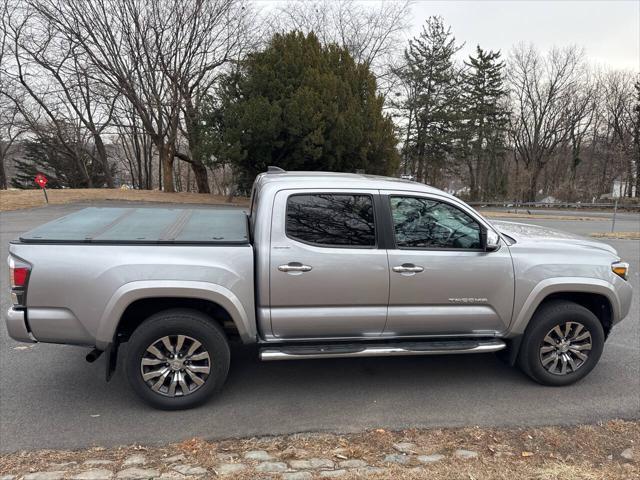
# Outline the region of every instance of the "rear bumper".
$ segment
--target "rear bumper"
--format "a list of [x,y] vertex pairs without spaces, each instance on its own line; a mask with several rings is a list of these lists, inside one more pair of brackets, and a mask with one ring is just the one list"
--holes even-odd
[[25,310],[18,310],[14,308],[10,308],[6,314],[6,324],[9,336],[15,340],[28,343],[36,343],[35,339],[33,338],[28,329],[26,319],[26,314]]

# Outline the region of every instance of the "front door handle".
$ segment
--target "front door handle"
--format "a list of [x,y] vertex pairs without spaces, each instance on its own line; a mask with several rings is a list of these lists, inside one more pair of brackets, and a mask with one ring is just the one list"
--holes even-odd
[[289,264],[281,265],[278,268],[279,271],[286,272],[307,272],[312,270],[312,266],[302,264],[298,262],[290,262]]
[[413,264],[405,263],[405,264],[398,266],[396,266],[392,267],[392,270],[397,273],[419,273],[424,271],[424,268],[421,266],[417,266]]

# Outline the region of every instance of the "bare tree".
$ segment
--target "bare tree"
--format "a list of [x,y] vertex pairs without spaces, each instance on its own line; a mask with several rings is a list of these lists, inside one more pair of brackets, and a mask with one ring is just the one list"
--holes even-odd
[[191,165],[199,193],[210,193],[207,170],[205,163],[207,154],[202,147],[202,137],[201,110],[203,103],[212,92],[213,88],[227,63],[238,60],[256,45],[256,38],[252,32],[255,18],[253,13],[245,2],[240,0],[210,1],[198,0],[181,5],[178,21],[181,25],[180,30],[188,33],[177,40],[176,51],[181,52],[181,68],[175,71],[168,65],[163,65],[164,72],[177,87],[181,96],[183,117],[182,132],[188,141],[189,153],[176,149],[176,156]]
[[[17,124],[17,119],[19,112],[15,105],[7,95],[9,86],[6,73],[5,68],[0,68],[0,189],[7,189],[6,162],[9,153],[18,137],[24,131]],[[0,66],[5,66],[5,58],[9,56],[9,45],[8,24],[14,12],[15,5],[10,4],[9,0],[1,0],[0,5]]]
[[568,125],[568,142],[567,149],[570,151],[568,188],[570,197],[575,197],[577,176],[578,168],[583,161],[583,148],[586,141],[592,139],[593,125],[596,118],[598,93],[598,83],[592,79],[589,71],[585,71],[574,87],[574,91],[570,93],[570,97],[565,114]]
[[9,102],[4,102],[0,101],[0,189],[5,189],[8,187],[6,171],[6,162],[15,143],[25,130],[18,120],[19,114],[19,110],[16,106]]
[[64,126],[78,122],[88,130],[95,146],[96,160],[101,167],[106,185],[113,189],[114,183],[110,165],[102,136],[111,119],[113,108],[117,95],[110,91],[105,94],[99,83],[93,80],[94,76],[80,51],[41,21],[33,12],[27,12],[9,23],[11,48],[15,69],[14,79],[38,106],[39,110],[47,116],[52,125],[58,125],[57,131],[60,142],[65,139]]
[[143,2],[135,0],[96,0],[88,3],[83,0],[28,0],[48,26],[60,34],[86,58],[95,74],[106,87],[115,92],[120,92],[132,105],[143,126],[155,145],[162,168],[162,183],[165,191],[174,191],[174,157],[190,162],[197,177],[201,191],[208,191],[206,172],[201,158],[178,151],[176,144],[180,131],[181,116],[184,111],[187,135],[193,136],[198,99],[215,79],[215,71],[235,53],[246,32],[246,26],[242,20],[243,5],[237,0],[195,0],[188,2],[176,2],[172,0],[155,0]]
[[632,72],[624,71],[613,71],[606,74],[603,79],[604,104],[610,148],[619,162],[619,171],[624,188],[621,194],[629,197],[633,196],[633,186],[635,182],[637,163],[637,159],[634,155],[634,148],[633,144],[635,123],[634,116],[635,98],[634,84],[635,76]]
[[633,154],[636,170],[636,191],[635,193],[636,197],[640,197],[640,74],[637,74],[634,86],[635,93],[634,97],[633,130]]
[[377,76],[379,81],[385,82],[390,79],[392,67],[402,49],[401,44],[404,40],[404,33],[408,30],[411,0],[369,2],[365,5],[353,0],[329,0],[307,1],[294,0],[277,9],[277,17],[273,19],[272,29],[277,31],[290,30],[299,30],[305,33],[313,31],[323,44],[335,43],[347,49],[356,61],[368,65]]
[[508,73],[512,96],[513,115],[511,119],[511,133],[518,160],[523,162],[529,172],[529,181],[525,196],[528,201],[534,201],[538,190],[538,181],[541,173],[558,148],[569,136],[572,125],[567,119],[567,113],[570,109],[573,94],[578,86],[583,66],[582,51],[575,47],[560,49],[553,49],[543,56],[531,46],[520,45],[515,47],[511,55]]
[[120,158],[134,188],[149,190],[153,188],[154,144],[142,124],[135,109],[125,98],[121,98],[116,106],[114,117],[114,124],[117,134],[116,146],[121,152]]
[[167,68],[177,69],[180,63],[178,52],[169,48],[183,32],[176,30],[174,14],[179,8],[179,3],[160,0],[149,2],[139,2],[135,0],[98,0],[90,2],[79,0],[27,0],[49,27],[54,29],[85,56],[105,86],[124,95],[135,109],[144,127],[156,146],[162,167],[165,191],[174,191],[173,166],[180,111],[180,96],[177,88],[163,72]]

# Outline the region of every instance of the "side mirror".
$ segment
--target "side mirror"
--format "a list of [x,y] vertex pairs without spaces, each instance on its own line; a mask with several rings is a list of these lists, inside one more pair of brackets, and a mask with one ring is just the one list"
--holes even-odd
[[494,231],[485,227],[481,227],[480,237],[481,241],[481,245],[482,249],[486,252],[490,252],[497,251],[500,247],[500,238],[498,234]]

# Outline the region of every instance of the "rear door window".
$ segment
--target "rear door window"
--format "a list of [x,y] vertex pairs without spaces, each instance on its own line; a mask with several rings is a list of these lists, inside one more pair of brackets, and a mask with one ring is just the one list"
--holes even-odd
[[376,244],[376,231],[375,226],[373,200],[370,195],[360,194],[326,194],[300,194],[292,195],[288,198],[286,216],[286,234],[291,238],[302,242],[320,246],[333,247],[374,248]]

